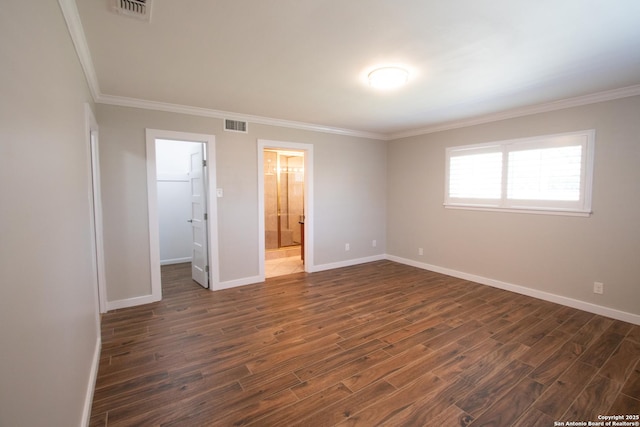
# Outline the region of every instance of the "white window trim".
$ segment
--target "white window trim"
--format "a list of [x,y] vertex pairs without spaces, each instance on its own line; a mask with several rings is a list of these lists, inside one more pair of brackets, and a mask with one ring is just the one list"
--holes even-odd
[[[587,217],[592,214],[592,198],[595,140],[595,129],[585,130],[548,135],[461,146],[446,147],[445,160],[444,207],[448,209],[456,209],[538,214],[574,216]],[[583,163],[581,183],[581,196],[579,202],[569,202],[565,204],[561,201],[547,201],[556,206],[540,206],[546,202],[542,200],[531,201],[527,200],[507,200],[507,160],[509,151],[519,151],[513,148],[534,144],[539,147],[548,146],[564,146],[561,140],[565,137],[585,137]],[[503,153],[502,194],[500,199],[449,198],[449,183],[450,175],[449,170],[452,153],[459,153],[468,150],[478,153],[499,151]]]

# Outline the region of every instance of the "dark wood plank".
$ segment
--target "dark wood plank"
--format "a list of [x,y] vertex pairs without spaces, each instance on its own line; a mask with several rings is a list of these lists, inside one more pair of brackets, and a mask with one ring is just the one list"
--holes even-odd
[[568,340],[569,335],[560,331],[556,330],[549,335],[545,336],[534,344],[523,354],[518,359],[532,366],[537,367],[544,361],[550,357],[556,351]]
[[543,396],[535,402],[534,407],[540,411],[548,415],[554,419],[559,420],[561,415],[566,411],[573,400],[579,393],[591,380],[595,376],[597,369],[590,365],[577,361],[547,389]]
[[601,369],[599,374],[616,381],[622,383],[628,378],[629,378],[634,367],[640,360],[640,343],[629,340],[624,340],[615,350],[611,356]]
[[343,351],[331,356],[325,357],[321,360],[317,362],[308,364],[303,368],[294,371],[295,375],[303,381],[331,371],[343,365],[380,349],[384,344],[377,340],[372,340],[364,343],[357,347]]
[[624,335],[614,332],[615,328],[611,327],[609,333],[604,333],[597,338],[586,350],[579,360],[597,367],[601,367],[618,346],[624,338]]
[[[474,389],[473,385],[464,379],[458,378],[457,380],[442,388],[438,389],[427,398],[418,400],[402,411],[399,415],[394,418],[394,422],[398,422],[402,425],[412,426],[443,425],[449,425],[453,419],[462,422],[469,422],[473,418],[452,403],[464,397]],[[444,412],[448,411],[454,412],[453,417],[440,424],[434,422],[433,419],[442,418]]]
[[302,419],[307,418],[326,407],[342,400],[353,393],[341,383],[325,389],[321,392],[301,400],[294,405],[290,405],[273,412],[252,424],[258,425],[271,426],[286,426],[294,424]]
[[397,388],[402,388],[409,384],[416,379],[428,373],[432,369],[442,365],[452,358],[462,353],[464,349],[459,343],[454,343],[426,355],[417,360],[413,363],[397,370],[391,374],[384,378]]
[[529,407],[513,426],[514,427],[548,427],[553,426],[557,419],[549,416],[543,413],[532,407]]
[[440,411],[435,417],[431,418],[423,424],[418,424],[426,426],[428,425],[439,426],[454,426],[465,427],[469,425],[473,418],[469,415],[460,410],[457,406],[451,405]]
[[[287,389],[249,404],[233,412],[226,412],[217,416],[209,416],[205,425],[222,427],[233,426],[242,426],[247,425],[281,408],[297,402],[299,398],[289,389]],[[176,422],[184,422],[182,419]]]
[[493,339],[504,343],[512,341],[528,330],[534,327],[539,323],[543,321],[543,319],[531,315],[517,321],[517,322],[508,327],[505,328],[493,336]]
[[533,347],[537,343],[545,337],[551,334],[561,323],[556,317],[550,317],[538,323],[532,327],[526,330],[519,336],[515,338],[515,340],[529,347]]
[[296,426],[305,427],[311,425],[315,427],[333,426],[347,419],[370,406],[375,405],[381,400],[397,390],[388,383],[384,381],[379,381],[333,404],[327,406],[309,417],[301,418],[299,422],[294,422],[291,426]]
[[620,393],[614,402],[609,410],[610,414],[631,415],[640,415],[640,400],[630,397],[624,394]]
[[476,418],[470,423],[470,427],[511,426],[519,418],[540,395],[544,389],[543,385],[529,378],[524,378],[517,384],[509,395],[503,396],[486,411]]
[[628,333],[626,337],[632,341],[640,343],[640,325],[633,325],[631,330]]
[[583,352],[583,346],[571,341],[566,343],[548,358],[533,371],[531,375],[531,378],[546,385],[550,384],[566,371]]
[[461,377],[473,383],[477,383],[483,379],[497,375],[501,372],[506,365],[518,359],[520,355],[527,351],[528,348],[517,342],[514,342],[499,346],[494,350],[485,354],[472,365],[459,374]]
[[574,315],[556,329],[556,331],[560,331],[566,333],[570,335],[574,335],[584,326],[595,316],[594,314],[582,311],[577,311]]
[[597,416],[601,414],[607,414],[609,409],[615,400],[622,385],[600,375],[596,375],[579,395],[562,417],[566,419],[592,421],[597,421]]
[[211,292],[191,281],[189,264],[163,267],[163,301],[111,312],[102,316],[102,350],[90,421],[92,427],[152,425],[175,426],[286,425],[315,426],[346,425],[542,426],[558,419],[589,419],[596,413],[633,412],[640,401],[640,327],[514,293],[388,261],[377,262],[310,274],[302,273],[270,279],[264,283]]
[[622,393],[634,398],[640,400],[640,360],[633,370],[626,379],[623,386]]
[[476,417],[483,413],[491,404],[506,394],[530,372],[532,371],[532,367],[516,360],[504,367],[499,373],[485,378],[464,398],[455,404],[464,411],[474,417]]
[[431,397],[436,391],[444,387],[445,383],[437,377],[430,374],[426,374],[399,391],[379,401],[376,405],[370,406],[366,409],[357,413],[339,424],[341,426],[361,426],[384,425],[400,425],[393,419],[418,400]]
[[432,372],[441,378],[447,380],[454,380],[462,374],[469,372],[472,367],[478,366],[481,360],[489,354],[493,354],[498,349],[504,345],[494,340],[485,339],[488,337],[479,334],[473,334],[482,341],[476,346],[462,344],[472,348],[451,359],[442,365],[432,370]]
[[343,380],[343,383],[352,390],[356,391],[369,385],[383,378],[388,377],[402,368],[417,362],[430,353],[432,352],[423,345],[419,344],[401,353],[394,356],[365,370],[359,372]]
[[601,335],[609,326],[613,324],[613,320],[597,315],[596,315],[579,330],[572,340],[574,342],[585,348],[589,347],[591,343],[598,339]]
[[433,350],[441,348],[449,344],[459,340],[482,329],[482,324],[476,320],[473,319],[438,336],[428,339],[422,344]]
[[[302,383],[292,388],[292,391],[301,399],[305,398],[341,381],[346,384],[349,378],[361,372],[374,372],[373,367],[390,358],[390,355],[382,350],[378,350],[370,354],[366,355],[326,372],[321,375],[308,379]],[[352,382],[350,388],[353,392],[363,387],[356,388]]]

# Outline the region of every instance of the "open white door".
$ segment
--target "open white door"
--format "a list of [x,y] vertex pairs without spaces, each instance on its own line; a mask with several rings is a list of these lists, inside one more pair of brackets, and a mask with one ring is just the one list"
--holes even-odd
[[192,226],[192,279],[204,287],[209,288],[207,258],[207,227],[206,198],[204,168],[204,144],[196,144],[190,154],[190,166],[189,177],[191,192],[191,217],[190,221]]

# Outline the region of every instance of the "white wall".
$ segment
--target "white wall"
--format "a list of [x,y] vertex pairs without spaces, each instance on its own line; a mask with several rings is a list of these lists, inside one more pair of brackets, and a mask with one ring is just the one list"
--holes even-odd
[[160,140],[156,140],[156,162],[158,213],[160,249],[160,259],[162,265],[184,262],[190,262],[192,255],[192,225],[186,221],[191,218],[191,197],[189,175],[191,150],[203,144],[189,142]]
[[[403,259],[470,274],[625,312],[640,315],[640,262],[640,108],[640,96],[618,100],[397,140],[390,143],[388,151],[388,253]],[[587,218],[444,209],[444,197],[445,147],[572,131],[584,129],[596,129],[593,201],[593,215]],[[605,282],[604,296],[592,293],[594,281]],[[418,247],[424,248],[424,256],[418,256]]]
[[[258,222],[258,208],[257,139],[314,144],[315,216],[315,265],[324,265],[375,256],[383,256],[385,252],[386,184],[386,142],[360,138],[260,125],[251,123],[248,134],[223,132],[222,120],[140,109],[103,105],[97,105],[97,114],[101,135],[100,158],[101,162],[106,271],[108,275],[108,301],[117,301],[151,294],[146,186],[145,128],[211,134],[216,136],[216,159],[217,187],[224,189],[224,197],[218,199],[218,217],[220,280],[224,282],[256,277],[259,273]],[[350,243],[351,251],[344,251],[344,243]],[[377,247],[370,246],[373,239],[377,240]]]
[[77,426],[82,424],[85,400],[93,390],[92,369],[96,367],[99,336],[96,278],[93,267],[89,193],[89,160],[84,107],[90,95],[57,1],[27,2],[3,2],[0,9],[0,154],[0,426]]

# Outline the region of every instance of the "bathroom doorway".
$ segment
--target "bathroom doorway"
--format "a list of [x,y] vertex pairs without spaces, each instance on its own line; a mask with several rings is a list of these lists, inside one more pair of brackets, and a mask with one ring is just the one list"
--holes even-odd
[[304,271],[304,260],[305,182],[305,152],[300,150],[288,150],[269,148],[265,148],[263,152],[264,194],[265,277],[271,277]]

